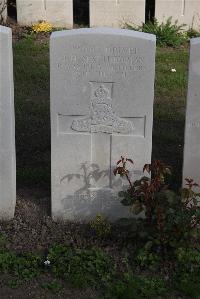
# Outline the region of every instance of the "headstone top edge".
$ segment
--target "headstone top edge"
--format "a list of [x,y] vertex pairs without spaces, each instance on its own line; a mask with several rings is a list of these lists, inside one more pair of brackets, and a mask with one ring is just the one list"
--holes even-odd
[[12,32],[11,28],[10,27],[2,26],[0,24],[0,33],[9,34],[13,33]]
[[57,38],[69,36],[73,36],[87,34],[99,34],[116,35],[120,35],[130,37],[138,38],[151,41],[155,43],[156,41],[156,36],[152,34],[146,33],[130,30],[124,29],[120,29],[105,27],[100,27],[96,28],[86,28],[67,30],[57,31],[52,33],[50,38],[51,40]]

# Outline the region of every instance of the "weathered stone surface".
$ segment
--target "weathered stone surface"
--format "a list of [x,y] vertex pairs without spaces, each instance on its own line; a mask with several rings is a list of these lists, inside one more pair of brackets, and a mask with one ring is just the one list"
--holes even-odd
[[72,28],[73,26],[73,4],[72,0],[17,0],[17,20],[20,25],[31,25],[40,21],[45,21],[50,22],[53,26],[57,27],[61,27]]
[[184,156],[183,175],[183,186],[185,182],[185,178],[191,178],[195,180],[200,185],[200,173],[199,169],[200,165],[200,38],[195,38],[191,39],[190,46],[189,78],[188,86],[187,105],[186,113],[185,134]]
[[198,0],[156,0],[155,3],[155,18],[160,22],[164,21],[164,22],[170,17],[172,17],[172,21],[178,20],[178,24],[186,24],[188,29],[189,28],[199,29],[200,13],[200,1]]
[[6,23],[7,17],[7,5],[6,0],[0,0],[0,13],[1,13],[0,17],[0,21],[3,22],[3,25],[5,21]]
[[51,114],[52,136],[52,214],[55,219],[87,220],[93,217],[98,213],[102,213],[114,220],[124,216],[131,215],[129,208],[122,206],[117,196],[118,191],[122,189],[125,182],[113,176],[113,169],[121,155],[134,159],[134,179],[140,178],[144,164],[151,161],[154,82],[155,37],[151,35],[132,31],[103,28],[96,29],[82,29],[52,33],[50,50],[51,56]]
[[130,22],[136,25],[141,25],[145,20],[145,0],[90,0],[90,27],[106,26],[111,27],[121,27],[126,22]]
[[15,150],[14,122],[14,100],[13,77],[13,68],[12,45],[12,36],[11,29],[6,27],[0,26],[0,220],[7,220],[11,219],[14,215],[16,200],[16,173]]

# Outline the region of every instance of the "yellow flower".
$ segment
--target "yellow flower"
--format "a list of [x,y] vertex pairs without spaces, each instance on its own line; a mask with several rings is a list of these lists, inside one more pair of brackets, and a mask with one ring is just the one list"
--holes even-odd
[[32,25],[32,31],[37,32],[35,33],[44,32],[51,32],[53,28],[51,24],[47,22],[43,21]]

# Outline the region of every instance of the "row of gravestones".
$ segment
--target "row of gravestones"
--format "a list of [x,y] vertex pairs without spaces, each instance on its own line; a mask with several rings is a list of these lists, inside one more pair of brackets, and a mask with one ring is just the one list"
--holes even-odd
[[[147,5],[147,1],[143,0],[88,0],[88,7],[90,18],[90,27],[103,26],[118,27],[125,22],[132,22],[136,25],[141,25],[145,20],[145,6]],[[16,0],[17,12],[17,20],[20,25],[30,25],[41,20],[44,20],[50,22],[55,26],[71,28],[73,27],[73,0]],[[199,29],[200,6],[200,0],[155,0],[155,18],[160,22],[172,16],[174,20],[178,20],[179,24],[185,24],[196,29]],[[0,2],[7,1],[5,0],[1,0]]]
[[[154,35],[131,31],[105,28],[83,29],[56,32],[52,34],[50,43],[51,89],[51,137],[52,153],[51,157],[52,173],[52,215],[53,219],[87,220],[99,213],[104,214],[113,220],[130,215],[129,209],[122,206],[117,198],[117,192],[123,188],[123,181],[113,176],[113,167],[120,156],[133,157],[135,162],[133,175],[135,179],[141,177],[143,165],[151,162],[153,110],[155,59],[156,40]],[[14,108],[12,50],[12,34],[9,28],[0,26],[0,219],[11,219],[14,214],[16,199],[16,180],[14,122]],[[191,177],[200,183],[199,167],[200,163],[200,90],[199,86],[200,78],[200,38],[191,40],[190,70],[186,125],[184,164],[184,177]]]

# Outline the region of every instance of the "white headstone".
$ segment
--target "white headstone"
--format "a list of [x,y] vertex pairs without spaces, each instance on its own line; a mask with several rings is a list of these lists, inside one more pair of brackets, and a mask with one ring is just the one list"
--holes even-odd
[[20,25],[31,25],[40,21],[46,21],[50,23],[56,27],[60,27],[73,28],[73,4],[72,0],[17,0],[17,20]]
[[178,20],[178,24],[186,24],[188,29],[189,28],[199,29],[200,9],[200,1],[198,0],[155,0],[155,18],[160,22],[166,22],[166,20],[170,17],[172,17],[172,21]]
[[6,27],[0,26],[0,220],[8,220],[13,218],[15,209],[16,199],[16,169],[15,154],[14,111],[14,100],[13,77],[13,67],[12,44],[12,34],[11,29]]
[[52,33],[50,49],[51,57],[51,108],[52,142],[52,215],[55,219],[88,220],[100,212],[114,220],[131,214],[128,208],[122,206],[117,196],[118,191],[122,189],[121,179],[113,177],[113,169],[121,155],[134,159],[135,179],[141,176],[143,164],[151,162],[154,85],[155,36],[148,34],[125,30],[104,28],[96,29],[82,29]]
[[136,25],[142,25],[143,22],[145,22],[145,0],[90,0],[90,27],[106,26],[111,27],[116,27],[121,28],[126,22],[130,23],[134,23]]
[[186,118],[185,131],[184,159],[183,172],[183,186],[185,183],[185,178],[191,178],[195,180],[200,185],[200,170],[199,172],[200,164],[200,38],[195,38],[190,40],[190,51],[189,74],[188,90],[187,101]]

